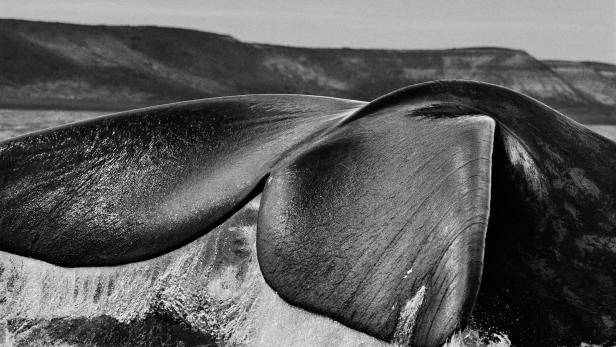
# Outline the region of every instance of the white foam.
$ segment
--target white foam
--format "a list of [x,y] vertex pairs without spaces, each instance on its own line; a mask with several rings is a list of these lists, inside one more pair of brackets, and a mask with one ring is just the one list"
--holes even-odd
[[[425,286],[421,286],[420,288],[411,299],[406,302],[400,313],[397,326],[394,335],[394,343],[401,345],[409,345],[411,342],[413,330],[418,312],[423,302],[425,296],[426,288]],[[411,273],[410,269],[407,273]]]

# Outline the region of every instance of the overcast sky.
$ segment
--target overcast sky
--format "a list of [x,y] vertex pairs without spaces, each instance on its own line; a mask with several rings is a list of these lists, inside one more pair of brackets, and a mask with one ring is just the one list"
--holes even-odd
[[153,25],[183,27],[228,34],[245,41],[301,46],[383,48],[405,49],[465,47],[470,46],[497,46],[523,49],[541,59],[595,60],[616,63],[616,0],[512,0],[508,1],[490,0],[457,1],[431,0],[422,1],[402,0],[329,0],[325,1],[267,0],[243,1],[235,0],[106,0],[0,0],[0,17],[95,24]]

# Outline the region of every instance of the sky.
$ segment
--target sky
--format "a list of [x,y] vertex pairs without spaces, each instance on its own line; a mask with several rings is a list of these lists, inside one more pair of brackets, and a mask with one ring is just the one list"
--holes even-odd
[[315,0],[307,1],[285,0],[71,0],[0,0],[0,17],[91,24],[126,25],[151,25],[181,27],[228,34],[244,41],[298,46],[406,49],[427,49],[478,46],[493,46],[522,49],[540,59],[558,59],[602,61],[616,64],[616,0],[595,0],[591,1],[569,0],[468,0],[464,1],[444,0]]

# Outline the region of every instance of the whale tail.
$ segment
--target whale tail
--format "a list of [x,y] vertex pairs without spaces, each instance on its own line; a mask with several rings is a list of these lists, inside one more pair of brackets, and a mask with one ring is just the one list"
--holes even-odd
[[[479,82],[431,82],[405,88],[366,104],[350,100],[290,95],[264,95],[217,98],[132,111],[27,135],[0,143],[0,250],[41,259],[62,266],[105,266],[137,261],[170,251],[213,229],[256,194],[263,192],[257,231],[258,260],[266,282],[287,302],[329,317],[381,339],[417,346],[440,346],[457,330],[467,325],[474,310],[477,322],[487,318],[523,344],[579,343],[578,339],[610,339],[616,335],[616,298],[616,251],[612,246],[616,221],[616,145],[534,100],[504,88]],[[508,317],[494,317],[494,306],[510,306]]]
[[288,95],[254,95],[200,100],[130,111],[29,134],[0,143],[0,249],[64,266],[93,266],[116,265],[150,258],[177,248],[204,234],[225,220],[260,191],[264,180],[276,162],[319,134],[340,118],[357,109],[363,103],[332,98]]
[[395,336],[398,343],[419,346],[441,346],[449,336],[468,322],[480,284],[490,199],[490,175],[494,120],[484,116],[432,120],[409,117],[405,112],[382,112],[356,120],[338,129],[288,165],[273,172],[264,190],[258,226],[257,249],[264,278],[284,298],[293,304],[334,317],[355,328],[387,340]]

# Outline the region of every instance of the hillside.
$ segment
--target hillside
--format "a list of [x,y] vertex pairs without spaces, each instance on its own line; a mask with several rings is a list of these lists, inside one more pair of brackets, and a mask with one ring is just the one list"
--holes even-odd
[[558,74],[568,83],[569,83],[576,92],[591,100],[596,101],[607,106],[616,106],[616,66],[608,64],[591,62],[551,61],[544,61],[545,64]]
[[523,51],[500,48],[476,48],[437,50],[387,50],[299,48],[241,42],[229,36],[184,29],[153,27],[93,26],[0,19],[0,106],[29,108],[36,107],[98,109],[123,109],[189,99],[248,93],[306,93],[369,100],[405,85],[436,79],[470,79],[503,85],[534,97],[573,115],[594,115],[600,118],[616,119],[616,66],[606,64],[553,61],[541,62]]

